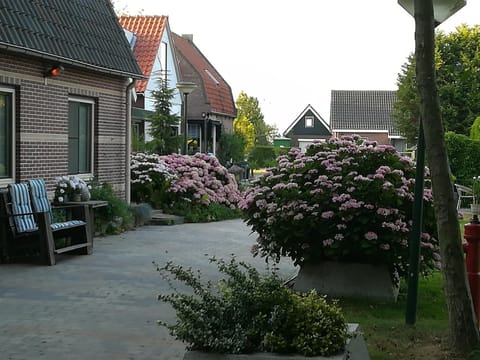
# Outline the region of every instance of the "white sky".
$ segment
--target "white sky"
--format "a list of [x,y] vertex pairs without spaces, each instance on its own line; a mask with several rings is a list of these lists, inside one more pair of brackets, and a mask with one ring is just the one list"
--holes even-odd
[[[180,34],[192,34],[196,45],[232,88],[234,100],[242,90],[248,95],[258,99],[267,124],[276,125],[281,134],[296,119],[308,104],[312,105],[328,124],[330,116],[330,90],[395,90],[398,75],[409,54],[414,51],[414,19],[393,0],[244,0],[240,1],[224,0],[115,0],[116,6],[131,15],[168,15],[171,31]],[[437,28],[449,33],[462,23],[470,25],[480,24],[480,0],[467,0],[467,5]]]

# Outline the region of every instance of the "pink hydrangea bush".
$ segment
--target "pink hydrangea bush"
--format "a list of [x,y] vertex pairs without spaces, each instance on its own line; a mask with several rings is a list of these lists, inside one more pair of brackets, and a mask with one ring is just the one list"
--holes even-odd
[[[389,268],[394,282],[407,273],[409,255],[408,240],[412,225],[412,211],[414,195],[415,168],[411,160],[400,156],[392,146],[382,146],[368,141],[361,143],[357,136],[335,139],[312,145],[305,154],[295,149],[277,159],[278,165],[264,173],[245,194],[239,206],[243,211],[245,220],[258,235],[257,243],[252,250],[254,254],[277,260],[282,256],[290,256],[296,264],[328,260],[381,264],[386,264]],[[425,274],[440,266],[440,260],[433,209],[431,189],[426,188],[424,194],[424,230],[421,243],[421,271]]]
[[176,173],[177,179],[171,185],[167,191],[170,195],[170,202],[183,202],[190,203],[194,205],[202,205],[219,204],[235,209],[238,203],[242,198],[235,179],[233,175],[229,173],[225,167],[221,165],[217,158],[200,153],[193,155],[193,156],[174,154],[159,157]]

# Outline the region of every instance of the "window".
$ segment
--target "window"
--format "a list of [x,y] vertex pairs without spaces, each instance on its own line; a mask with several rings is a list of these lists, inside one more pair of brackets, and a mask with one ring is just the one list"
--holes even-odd
[[306,116],[305,119],[305,127],[310,127],[308,128],[314,127],[314,118],[310,116]]
[[200,143],[201,129],[199,124],[190,124],[189,122],[188,127],[188,153],[191,154],[195,153],[200,151]]
[[94,102],[86,99],[71,98],[69,101],[69,112],[68,143],[68,174],[93,174],[93,120]]
[[14,177],[14,149],[15,145],[14,138],[14,104],[15,102],[13,89],[5,88],[0,87],[0,184],[5,184],[12,181]]

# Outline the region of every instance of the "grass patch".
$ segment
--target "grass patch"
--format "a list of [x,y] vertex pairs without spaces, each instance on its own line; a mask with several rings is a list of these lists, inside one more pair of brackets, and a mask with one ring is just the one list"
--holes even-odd
[[[339,303],[348,322],[359,323],[364,334],[370,355],[372,360],[405,359],[459,360],[464,358],[455,358],[449,351],[447,342],[448,330],[448,318],[443,288],[442,274],[436,271],[431,277],[419,279],[419,292],[417,312],[417,321],[414,327],[405,325],[406,299],[406,285],[402,282],[397,303],[391,304],[374,304],[368,301],[345,299],[341,299]],[[480,359],[472,353],[468,359]]]

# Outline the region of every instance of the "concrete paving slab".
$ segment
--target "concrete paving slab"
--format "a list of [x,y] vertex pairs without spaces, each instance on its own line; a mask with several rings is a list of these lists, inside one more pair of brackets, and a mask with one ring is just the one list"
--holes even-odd
[[[255,236],[240,219],[213,223],[164,226],[145,226],[121,235],[95,238],[93,255],[65,255],[52,267],[29,264],[0,264],[0,358],[7,360],[86,360],[141,360],[145,359],[168,360],[183,359],[185,346],[170,336],[167,330],[155,323],[159,319],[174,322],[174,312],[166,305],[157,301],[157,295],[169,291],[168,287],[156,271],[152,261],[162,265],[168,260],[203,271],[206,277],[214,280],[218,278],[216,268],[207,262],[208,256],[227,258],[233,253],[240,260],[248,261],[260,269],[265,269],[265,260],[251,257],[250,248],[255,243]],[[286,279],[298,271],[286,258],[280,265],[280,272]]]

